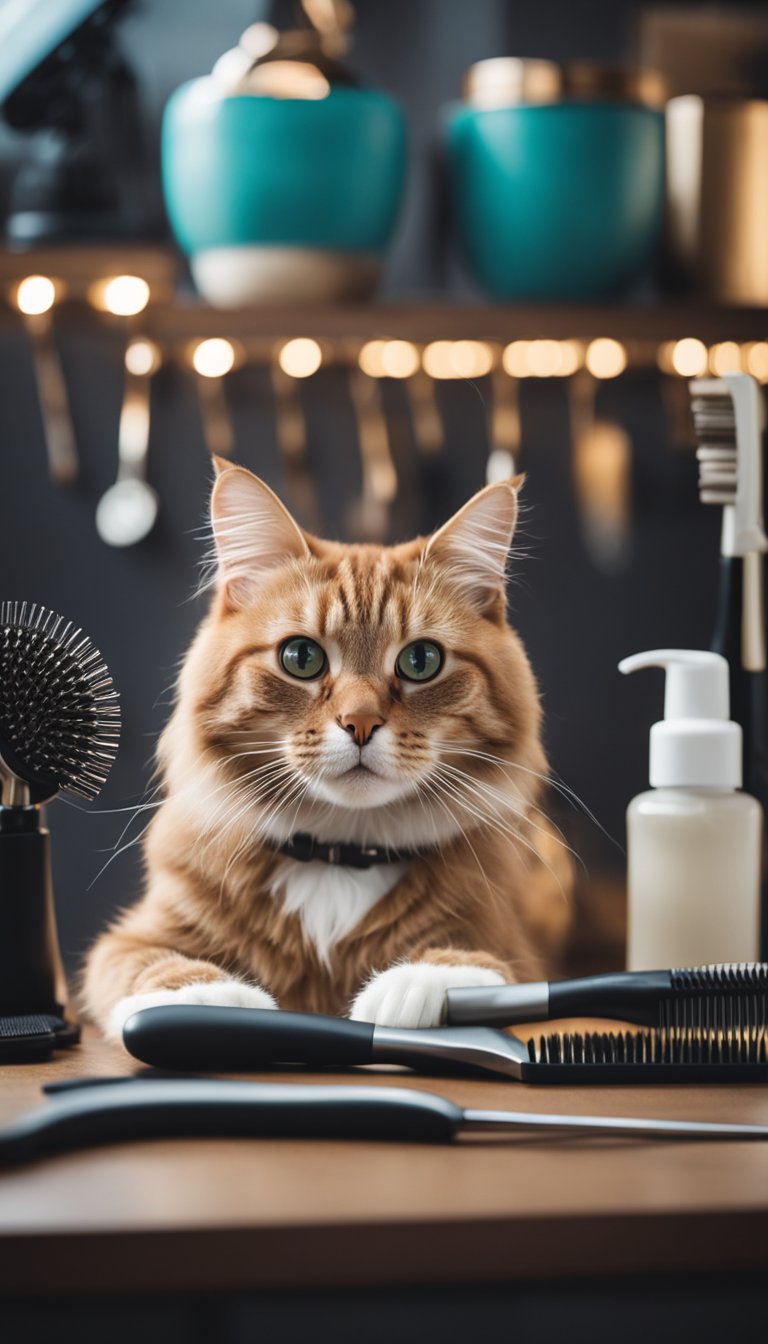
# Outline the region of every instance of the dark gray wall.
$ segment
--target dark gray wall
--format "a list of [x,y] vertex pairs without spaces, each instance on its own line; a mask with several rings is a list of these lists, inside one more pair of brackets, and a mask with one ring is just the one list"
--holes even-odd
[[[19,321],[8,313],[0,324],[0,525],[3,595],[35,599],[74,618],[99,644],[122,692],[125,726],[119,761],[100,801],[89,808],[58,802],[50,809],[61,936],[70,965],[117,906],[132,899],[141,888],[137,846],[115,858],[98,878],[131,814],[122,810],[143,797],[156,736],[166,717],[175,668],[201,613],[191,597],[202,548],[195,531],[204,519],[209,472],[192,381],[177,369],[161,373],[154,386],[151,477],[163,507],[157,531],[144,545],[122,553],[101,545],[93,525],[95,503],[114,476],[123,355],[119,333],[106,333],[97,319],[61,313],[59,334],[82,461],[82,478],[72,491],[55,489],[48,478],[28,344]],[[626,571],[610,577],[597,573],[582,547],[570,478],[566,394],[562,384],[533,382],[522,388],[528,511],[523,538],[530,553],[511,590],[512,616],[523,634],[543,688],[552,763],[618,841],[623,839],[623,810],[629,797],[645,785],[648,726],[661,710],[661,683],[650,676],[628,685],[615,670],[620,656],[659,645],[706,646],[713,618],[718,518],[698,505],[693,458],[669,445],[658,378],[634,372],[600,391],[631,431],[634,451],[633,552]],[[634,4],[503,4],[498,0],[367,0],[361,5],[355,64],[367,78],[393,91],[406,106],[412,129],[411,188],[391,256],[386,293],[427,291],[439,278],[466,293],[471,289],[453,261],[446,270],[435,262],[433,170],[439,107],[457,95],[461,72],[472,60],[506,50],[530,55],[620,57],[630,55]],[[263,6],[244,0],[145,0],[125,25],[125,42],[140,79],[149,158],[147,188],[160,205],[155,165],[158,114],[166,96],[180,80],[205,71]],[[488,392],[481,382],[440,387],[450,437],[443,461],[428,473],[416,462],[400,387],[387,390],[404,486],[392,530],[401,536],[436,525],[483,483]],[[352,414],[340,374],[331,369],[305,386],[312,453],[329,530],[341,536],[359,476]],[[227,382],[237,434],[236,457],[281,490],[270,394],[264,374],[245,368]],[[569,832],[594,871],[621,865],[621,853],[574,813]],[[0,146],[8,171],[25,147],[6,133]],[[140,833],[141,814],[121,843]]]

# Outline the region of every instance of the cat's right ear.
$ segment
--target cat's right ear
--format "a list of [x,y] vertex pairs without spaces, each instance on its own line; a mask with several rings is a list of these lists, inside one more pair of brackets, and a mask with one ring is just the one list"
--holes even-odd
[[266,573],[293,559],[307,557],[309,550],[302,531],[278,498],[266,484],[246,469],[233,466],[222,459],[214,459],[217,476],[211,496],[211,520],[218,562],[218,585],[229,608],[234,609],[246,605]]

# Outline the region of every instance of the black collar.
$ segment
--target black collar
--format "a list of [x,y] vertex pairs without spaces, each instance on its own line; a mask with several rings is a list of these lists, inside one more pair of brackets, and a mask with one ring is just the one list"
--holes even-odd
[[418,857],[420,851],[408,850],[397,850],[392,848],[371,845],[367,846],[341,842],[325,843],[306,833],[298,833],[282,844],[273,846],[277,851],[300,862],[320,861],[335,866],[367,869],[374,865],[397,862]]

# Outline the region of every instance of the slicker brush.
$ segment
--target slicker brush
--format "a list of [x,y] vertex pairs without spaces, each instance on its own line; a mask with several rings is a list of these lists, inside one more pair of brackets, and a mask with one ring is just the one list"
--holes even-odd
[[[30,602],[1,601],[0,614],[0,1020],[45,1018],[44,1030],[60,1044],[69,1044],[77,1035],[63,1017],[66,993],[58,948],[51,879],[49,831],[41,824],[40,806],[61,791],[92,800],[99,796],[117,752],[120,724],[118,696],[101,654],[77,626],[46,608]],[[0,1058],[17,1058],[19,1041],[8,1041],[9,1032],[0,1030]],[[26,1031],[30,1059],[41,1042],[30,1039]]]

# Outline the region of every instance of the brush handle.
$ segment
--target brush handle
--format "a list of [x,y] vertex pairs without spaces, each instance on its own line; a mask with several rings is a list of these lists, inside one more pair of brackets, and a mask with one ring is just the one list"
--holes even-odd
[[672,993],[672,978],[669,970],[608,974],[562,981],[454,989],[447,992],[447,1021],[450,1025],[471,1024],[501,1027],[524,1023],[583,1016],[594,1016],[642,1024],[654,1024],[658,1021],[659,1001]]
[[4,808],[0,809],[0,1015],[7,1016],[26,1014],[60,1015],[62,1011],[61,995],[63,990],[54,913],[49,832],[40,826],[40,815],[37,807]]
[[287,1064],[338,1066],[369,1064],[373,1059],[374,1024],[312,1014],[247,1008],[204,1005],[170,1005],[145,1009],[133,1015],[124,1025],[123,1040],[128,1051],[144,1063],[166,1069],[202,1070],[220,1072],[246,1072],[266,1066]]
[[355,1138],[447,1142],[455,1136],[463,1122],[463,1111],[445,1098],[400,1088],[244,1082],[209,1079],[131,1080],[63,1092],[46,1105],[27,1114],[0,1132],[0,1165],[12,1165],[51,1153],[104,1143],[168,1137],[248,1137]]

